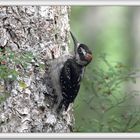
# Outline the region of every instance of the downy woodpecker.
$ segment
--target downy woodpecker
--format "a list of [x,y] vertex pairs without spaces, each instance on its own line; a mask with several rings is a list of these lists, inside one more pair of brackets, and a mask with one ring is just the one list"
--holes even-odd
[[68,59],[64,64],[60,72],[60,84],[62,95],[62,99],[57,109],[57,112],[58,114],[63,107],[66,112],[68,108],[70,103],[73,103],[78,93],[80,87],[80,83],[82,79],[84,72],[85,67],[91,62],[92,58],[92,53],[86,45],[84,44],[79,43],[71,32],[70,33],[74,43],[74,53],[73,57]]

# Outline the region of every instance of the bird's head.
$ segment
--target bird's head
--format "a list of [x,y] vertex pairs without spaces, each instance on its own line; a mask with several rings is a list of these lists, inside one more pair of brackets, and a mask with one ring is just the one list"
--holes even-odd
[[89,48],[84,44],[79,43],[72,33],[71,31],[70,33],[74,43],[74,50],[75,56],[74,56],[76,60],[76,62],[80,65],[85,66],[89,64],[91,62],[92,58],[92,53],[90,49],[89,51]]

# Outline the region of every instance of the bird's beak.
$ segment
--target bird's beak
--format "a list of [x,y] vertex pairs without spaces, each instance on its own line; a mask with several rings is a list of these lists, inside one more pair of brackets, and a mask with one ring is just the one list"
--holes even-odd
[[77,48],[79,43],[72,33],[70,30],[70,32],[74,45],[74,50],[76,54]]

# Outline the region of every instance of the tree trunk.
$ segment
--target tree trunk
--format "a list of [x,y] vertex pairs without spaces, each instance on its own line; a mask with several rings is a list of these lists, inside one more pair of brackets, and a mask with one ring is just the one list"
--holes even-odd
[[[1,97],[9,96],[1,103],[0,112],[0,132],[71,132],[74,120],[71,109],[64,114],[62,112],[59,116],[55,111],[54,108],[55,97],[54,90],[56,90],[51,83],[50,67],[54,68],[53,65],[50,65],[50,62],[59,60],[60,57],[64,57],[66,59],[64,55],[68,53],[68,45],[69,23],[68,14],[70,7],[66,6],[0,6],[0,37],[1,57],[0,58],[6,58],[1,60],[0,70],[4,67],[5,69],[8,68],[5,78],[1,76],[0,85],[0,93]],[[59,70],[57,76],[59,76]],[[55,81],[58,82],[58,79]]]

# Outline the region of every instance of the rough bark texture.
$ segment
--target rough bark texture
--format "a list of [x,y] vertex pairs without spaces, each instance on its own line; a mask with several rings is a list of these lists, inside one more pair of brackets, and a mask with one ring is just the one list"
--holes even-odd
[[[0,93],[2,97],[6,89],[11,95],[1,104],[0,111],[0,132],[71,132],[71,128],[73,125],[73,116],[71,111],[64,114],[58,116],[53,110],[53,100],[48,96],[53,94],[53,87],[48,85],[50,79],[49,70],[50,65],[46,65],[46,62],[53,58],[55,61],[65,54],[68,54],[68,46],[69,22],[68,15],[69,7],[65,6],[0,6],[0,46],[10,48],[11,51],[22,54],[23,51],[31,51],[37,58],[32,60],[32,63],[29,63],[26,69],[21,66],[18,66],[14,63],[8,64],[8,67],[15,69],[23,75],[18,76],[17,80],[8,82],[2,79],[0,81]],[[46,67],[40,68],[40,64],[44,65]]]

